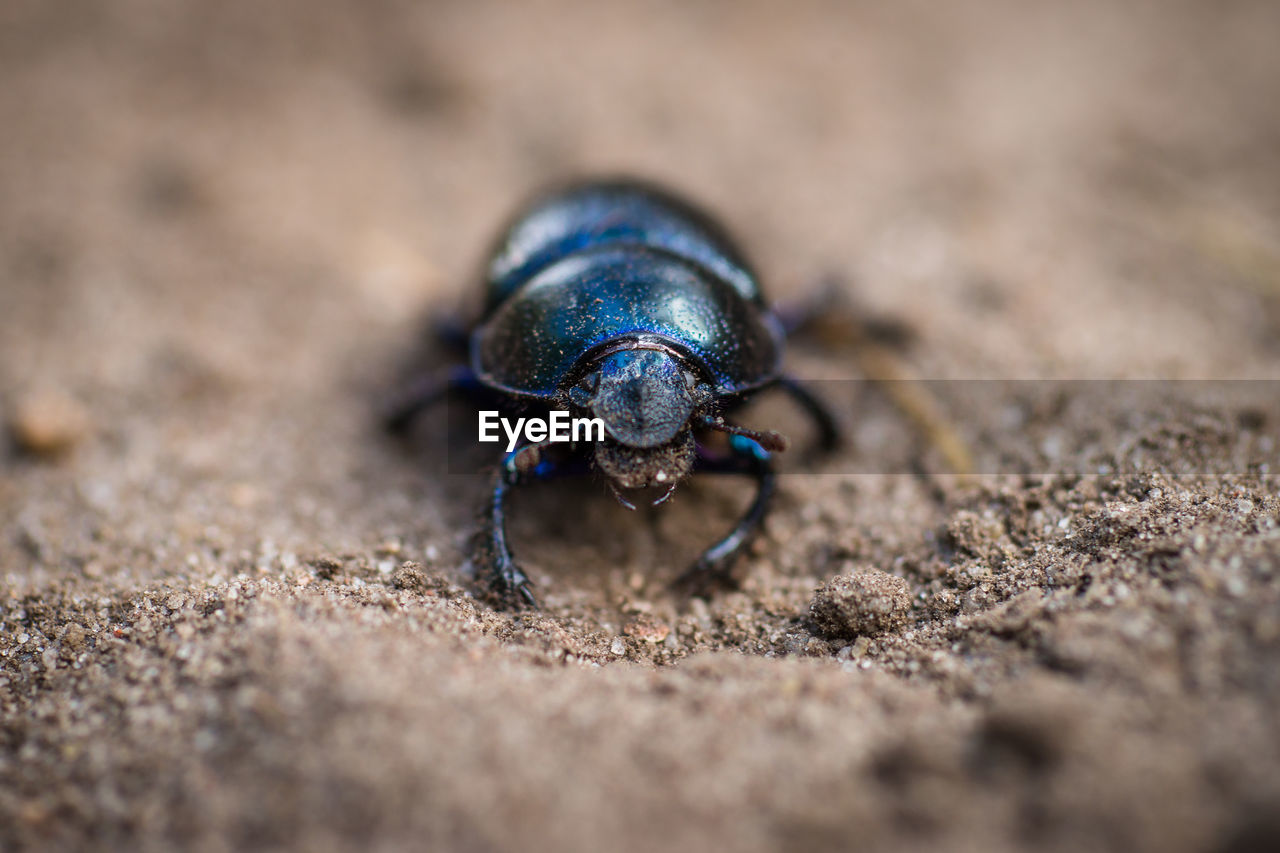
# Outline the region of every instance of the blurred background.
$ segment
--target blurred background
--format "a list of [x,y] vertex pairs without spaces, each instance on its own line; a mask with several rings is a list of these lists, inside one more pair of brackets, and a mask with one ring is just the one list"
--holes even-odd
[[0,11],[0,317],[0,380],[6,388],[48,378],[115,392],[148,384],[157,362],[178,362],[226,375],[319,382],[352,354],[413,332],[432,306],[465,304],[484,250],[513,205],[544,184],[580,173],[635,173],[668,183],[720,213],[762,269],[771,293],[788,296],[831,270],[845,274],[868,311],[899,316],[945,349],[923,353],[922,371],[931,376],[1182,376],[1265,373],[1275,347],[1280,194],[1277,11],[1272,2],[1019,3],[722,3],[390,2],[7,2]]
[[[468,546],[484,484],[439,477],[438,447],[413,456],[380,440],[371,415],[433,315],[474,306],[482,255],[511,210],[539,187],[582,174],[633,174],[666,183],[717,213],[759,267],[770,296],[799,298],[836,273],[865,317],[897,332],[895,358],[921,378],[1277,378],[1280,362],[1280,5],[1272,0],[768,2],[754,0],[611,3],[366,0],[0,0],[0,417],[16,438],[0,460],[0,840],[137,847],[403,849],[431,840],[466,849],[845,849],[854,841],[906,849],[1275,849],[1279,768],[1275,467],[1237,465],[1240,435],[1277,418],[1265,411],[1166,409],[1143,421],[1032,405],[1004,431],[1029,433],[1005,471],[1097,453],[1141,476],[1018,478],[975,485],[919,473],[920,446],[885,402],[843,411],[859,433],[828,475],[786,477],[760,546],[743,562],[744,589],[706,601],[672,597],[664,586],[749,499],[738,483],[690,484],[659,512],[626,514],[594,483],[535,490],[513,510],[512,535],[547,609],[513,614],[476,600]],[[817,585],[857,567],[894,575],[900,629],[874,641],[819,638],[803,622]],[[788,357],[806,380],[860,377],[852,359],[798,346]],[[1165,477],[1184,458],[1232,476],[1193,482]],[[977,440],[977,451],[1004,463],[1002,443]]]

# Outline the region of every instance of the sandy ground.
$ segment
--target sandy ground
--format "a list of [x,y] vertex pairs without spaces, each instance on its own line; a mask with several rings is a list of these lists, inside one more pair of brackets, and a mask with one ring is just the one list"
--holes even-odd
[[[650,4],[9,2],[0,7],[0,410],[15,435],[0,465],[0,849],[921,850],[1255,850],[1280,848],[1280,510],[1275,475],[1279,396],[1257,381],[1219,400],[1217,383],[1154,383],[1132,398],[1048,380],[1274,378],[1280,375],[1280,13],[1274,3],[654,3]],[[961,479],[874,387],[848,352],[799,344],[791,363],[836,401],[853,439],[836,459],[791,463],[765,535],[740,567],[741,589],[693,600],[669,593],[669,581],[746,502],[740,482],[692,482],[663,509],[628,514],[595,481],[533,488],[513,502],[512,537],[545,602],[536,613],[497,610],[478,593],[467,551],[485,480],[460,473],[438,416],[406,448],[373,428],[373,406],[395,384],[432,314],[471,304],[481,252],[513,205],[547,181],[592,172],[631,172],[669,183],[723,214],[779,297],[797,297],[832,271],[915,376],[1028,382],[940,386],[946,415],[972,448],[980,475]],[[786,423],[785,406],[765,405],[755,422]]]

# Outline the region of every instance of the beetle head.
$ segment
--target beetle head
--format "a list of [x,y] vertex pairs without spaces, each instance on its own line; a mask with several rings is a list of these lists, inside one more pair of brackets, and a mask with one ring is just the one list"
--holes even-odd
[[630,348],[608,353],[579,384],[569,389],[569,400],[603,420],[606,436],[596,444],[594,456],[597,467],[606,475],[617,499],[630,509],[635,506],[618,491],[660,486],[666,490],[653,504],[664,502],[691,471],[698,454],[693,428],[713,430],[748,438],[765,451],[784,451],[788,445],[786,437],[774,431],[745,428],[708,413],[715,396],[675,354],[662,349]]
[[[607,437],[595,447],[595,461],[614,489],[635,489],[654,486],[667,489],[658,502],[664,500],[691,471],[697,452],[689,423],[698,409],[699,396],[696,380],[670,352],[652,349],[627,349],[610,354],[602,360],[589,381],[592,390],[581,394],[580,403],[604,422]],[[629,502],[619,495],[619,500],[630,507]]]

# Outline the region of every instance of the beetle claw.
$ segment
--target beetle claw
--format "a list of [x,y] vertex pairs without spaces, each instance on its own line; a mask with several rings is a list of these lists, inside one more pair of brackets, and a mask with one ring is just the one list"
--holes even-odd
[[532,590],[533,583],[513,561],[509,559],[503,561],[501,565],[495,568],[493,576],[493,586],[503,599],[518,604],[526,605],[533,608],[538,608],[538,601]]
[[625,497],[623,495],[614,484],[610,481],[610,488],[614,496],[621,505],[627,509],[633,511],[637,509],[636,505]]
[[727,559],[710,559],[705,554],[671,583],[672,588],[683,590],[688,594],[707,598],[715,589],[736,589],[739,585],[732,572],[736,560],[731,556]]
[[674,492],[678,484],[675,482],[671,482],[662,495],[651,502],[651,506],[657,506],[666,502]]
[[532,608],[536,608],[539,606],[537,598],[535,597],[530,588],[531,582],[527,580],[518,586],[517,590],[525,603]]

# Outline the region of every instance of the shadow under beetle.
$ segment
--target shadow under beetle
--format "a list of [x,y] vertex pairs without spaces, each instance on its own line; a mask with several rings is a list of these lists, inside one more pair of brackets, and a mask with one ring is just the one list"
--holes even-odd
[[[527,443],[507,453],[495,476],[482,531],[482,561],[497,592],[536,606],[529,579],[513,560],[505,535],[504,501],[512,486],[598,469],[623,505],[635,508],[622,492],[651,487],[664,489],[653,505],[664,501],[694,471],[752,476],[758,487],[753,502],[729,534],[705,551],[680,581],[694,586],[725,579],[734,561],[758,531],[776,487],[770,453],[785,450],[789,441],[777,432],[744,428],[725,418],[752,395],[774,387],[788,393],[815,422],[823,449],[833,448],[838,440],[836,421],[823,403],[780,369],[787,324],[765,304],[756,276],[732,240],[705,213],[659,188],[630,180],[582,182],[543,197],[522,211],[508,226],[487,263],[483,315],[466,336],[467,363],[411,386],[388,412],[386,423],[391,430],[404,430],[417,414],[452,391],[493,398],[514,407],[533,405],[568,410],[575,417],[599,417],[605,424],[605,440],[591,443]],[[715,432],[727,434],[727,451],[714,452],[705,441]]]

